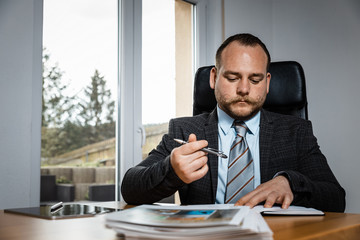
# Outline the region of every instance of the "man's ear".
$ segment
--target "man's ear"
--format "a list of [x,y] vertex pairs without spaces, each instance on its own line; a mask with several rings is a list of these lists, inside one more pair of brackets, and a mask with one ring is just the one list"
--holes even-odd
[[213,67],[210,72],[210,80],[209,78],[210,83],[210,87],[213,89],[215,89],[215,85],[217,76],[217,71],[215,67]]
[[266,77],[267,81],[267,95],[269,93],[269,89],[271,77],[271,74],[268,72]]

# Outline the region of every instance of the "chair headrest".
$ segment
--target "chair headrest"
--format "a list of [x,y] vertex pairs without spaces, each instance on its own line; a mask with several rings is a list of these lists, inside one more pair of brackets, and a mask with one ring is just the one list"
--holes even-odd
[[265,102],[263,108],[271,111],[285,114],[298,116],[307,119],[308,115],[307,110],[307,101],[306,90],[305,77],[304,72],[302,66],[298,63],[294,61],[286,61],[284,62],[274,62],[270,64],[269,73],[270,71],[271,76],[269,93],[268,94]]
[[200,67],[197,71],[195,75],[194,87],[193,104],[193,115],[196,115],[207,112],[211,112],[215,107],[217,103],[213,89],[211,89],[209,79],[210,81],[210,73],[211,69],[215,66],[206,66],[204,67]]

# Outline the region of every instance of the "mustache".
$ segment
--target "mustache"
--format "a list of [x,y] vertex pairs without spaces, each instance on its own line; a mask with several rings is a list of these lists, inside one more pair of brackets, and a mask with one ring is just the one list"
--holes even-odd
[[255,103],[256,102],[247,96],[243,96],[245,97],[238,97],[232,98],[227,100],[227,103],[231,104],[239,102],[245,102],[251,104]]

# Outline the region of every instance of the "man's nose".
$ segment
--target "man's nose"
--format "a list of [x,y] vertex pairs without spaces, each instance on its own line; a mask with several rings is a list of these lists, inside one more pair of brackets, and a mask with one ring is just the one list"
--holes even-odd
[[247,95],[249,93],[250,89],[250,85],[248,79],[241,79],[238,81],[237,88],[237,94],[242,95]]

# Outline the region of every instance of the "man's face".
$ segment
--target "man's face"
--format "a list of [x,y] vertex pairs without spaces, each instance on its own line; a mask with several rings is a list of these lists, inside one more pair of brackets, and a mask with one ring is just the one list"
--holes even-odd
[[221,57],[221,64],[220,69],[212,68],[210,76],[210,86],[214,89],[217,102],[220,108],[230,116],[235,119],[244,120],[250,119],[252,117],[259,111],[264,103],[269,90],[270,76],[266,69],[267,65],[267,57],[263,49],[257,45],[255,47],[243,46],[236,42],[231,42],[223,51]]

